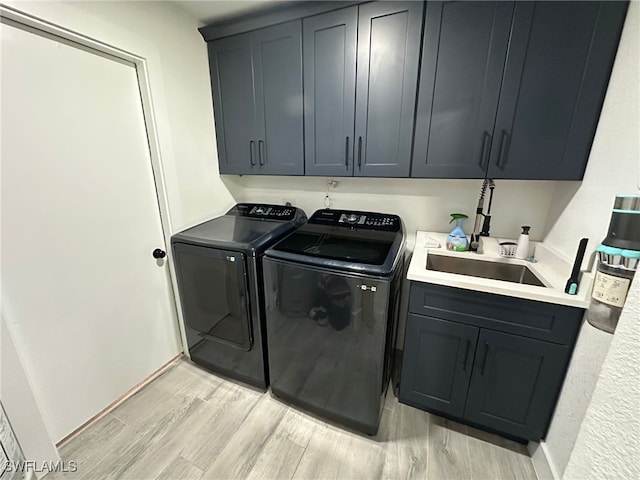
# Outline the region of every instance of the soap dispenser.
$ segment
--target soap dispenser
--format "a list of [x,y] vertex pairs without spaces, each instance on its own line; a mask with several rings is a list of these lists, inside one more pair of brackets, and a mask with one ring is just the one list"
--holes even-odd
[[515,257],[518,259],[524,259],[528,257],[529,249],[529,234],[530,226],[522,226],[522,232],[519,237],[516,250]]
[[468,241],[465,233],[462,228],[462,222],[469,216],[459,213],[451,213],[452,218],[449,223],[455,221],[456,225],[447,237],[446,246],[448,250],[459,251],[466,251],[468,248]]

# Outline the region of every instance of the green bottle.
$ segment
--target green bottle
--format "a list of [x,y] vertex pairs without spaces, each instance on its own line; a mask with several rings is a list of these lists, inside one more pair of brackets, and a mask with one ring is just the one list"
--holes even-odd
[[446,245],[447,249],[455,251],[464,251],[468,250],[468,241],[465,233],[462,228],[462,223],[468,216],[461,213],[451,213],[452,218],[449,224],[455,220],[456,224],[452,231],[448,234]]

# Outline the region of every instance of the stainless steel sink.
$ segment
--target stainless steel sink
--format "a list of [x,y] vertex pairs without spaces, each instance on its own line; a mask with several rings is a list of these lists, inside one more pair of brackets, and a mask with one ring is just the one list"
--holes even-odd
[[426,268],[430,270],[490,279],[498,280],[543,287],[547,287],[527,266],[498,262],[479,260],[449,256],[428,254]]

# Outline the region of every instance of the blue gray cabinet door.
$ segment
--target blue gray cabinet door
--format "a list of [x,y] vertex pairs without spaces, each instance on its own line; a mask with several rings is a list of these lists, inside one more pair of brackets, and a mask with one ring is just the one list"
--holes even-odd
[[537,2],[516,2],[513,24],[513,31],[506,63],[499,107],[496,119],[488,176],[493,178],[557,179],[562,180],[582,179],[598,121],[627,8],[627,2],[604,1],[600,2],[552,2],[541,1]]
[[490,330],[482,329],[478,338],[478,346],[464,414],[465,419],[520,438],[538,440],[544,437],[563,379],[570,352],[569,347]]
[[423,2],[372,2],[359,5],[358,46],[356,95],[355,143],[355,157],[354,176],[409,177],[412,144],[422,22]]
[[427,2],[425,24],[412,170],[411,177],[450,178],[484,178],[488,162],[513,11],[513,2],[494,2],[457,1],[453,2]]
[[208,43],[208,49],[216,131],[216,136],[220,173],[233,174],[256,173],[258,169],[256,157],[256,140],[254,134],[254,112],[252,62],[250,35],[245,34]]
[[302,175],[304,171],[302,73],[301,19],[215,41],[208,44],[220,173],[234,174]]
[[402,402],[421,408],[431,409],[458,417],[463,415],[479,329],[475,327],[435,318],[409,314],[407,321],[399,397]]
[[252,51],[255,99],[255,136],[259,173],[273,175],[302,175],[304,171],[302,58],[301,19],[255,31],[252,36]]
[[305,98],[305,174],[325,176],[349,176],[353,174],[353,150],[356,78],[356,55],[358,7],[355,6],[303,19],[304,94]]

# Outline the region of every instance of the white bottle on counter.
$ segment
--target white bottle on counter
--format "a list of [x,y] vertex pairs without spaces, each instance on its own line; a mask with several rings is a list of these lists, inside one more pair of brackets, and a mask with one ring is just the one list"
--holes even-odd
[[524,259],[528,257],[529,251],[529,234],[530,226],[522,226],[522,232],[519,237],[516,250],[515,257],[518,259]]

